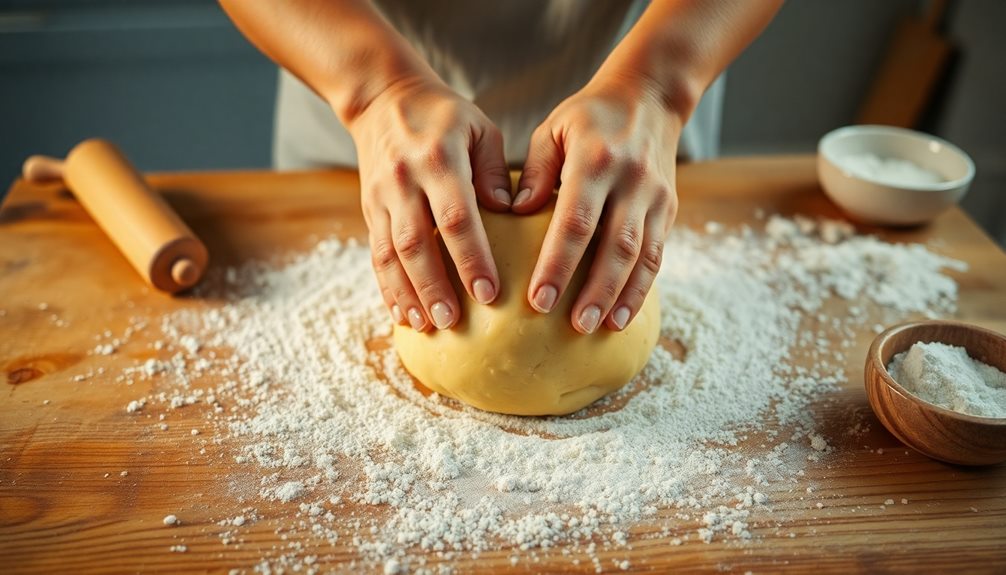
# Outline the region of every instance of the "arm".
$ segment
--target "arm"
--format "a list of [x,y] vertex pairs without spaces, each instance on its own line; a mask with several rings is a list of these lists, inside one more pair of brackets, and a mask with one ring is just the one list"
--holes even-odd
[[622,330],[639,310],[660,268],[665,237],[676,215],[675,160],[680,131],[708,86],[766,25],[781,4],[781,0],[659,0],[650,5],[635,26],[609,56],[587,86],[560,104],[534,132],[512,209],[520,215],[540,210],[559,184],[556,209],[527,292],[529,303],[540,312],[548,313],[561,296],[595,232],[600,240],[586,283],[574,303],[571,323],[580,333],[591,333],[603,322],[609,329]]
[[597,73],[598,78],[628,76],[642,83],[644,88],[660,98],[669,112],[678,114],[687,120],[705,90],[769,23],[782,4],[782,0],[664,0],[656,2],[649,7],[636,25],[607,59]]
[[259,49],[278,64],[292,73],[327,101],[344,124],[351,124],[378,95],[397,82],[418,77],[431,82],[438,82],[436,74],[415,52],[408,43],[368,2],[353,1],[300,0],[276,2],[249,2],[245,0],[220,0],[221,5],[244,35]]
[[353,136],[359,158],[363,209],[368,228],[376,275],[385,301],[395,321],[420,330],[451,327],[459,318],[457,295],[448,279],[432,228],[437,225],[469,295],[480,303],[491,303],[498,291],[498,275],[478,211],[476,198],[489,209],[506,210],[510,207],[510,183],[500,132],[479,109],[450,90],[395,29],[366,0],[297,0],[269,1],[221,0],[221,4],[244,34],[268,56],[300,78],[326,101]]

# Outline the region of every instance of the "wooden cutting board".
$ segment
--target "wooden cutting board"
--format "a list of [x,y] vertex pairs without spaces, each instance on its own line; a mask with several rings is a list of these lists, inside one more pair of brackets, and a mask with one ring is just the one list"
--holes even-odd
[[[232,567],[250,571],[264,551],[291,544],[274,531],[283,521],[264,520],[250,526],[242,544],[222,545],[215,504],[229,478],[248,472],[220,453],[224,448],[188,435],[204,421],[197,411],[179,410],[168,432],[153,434],[122,408],[128,401],[150,391],[114,382],[109,374],[136,361],[131,357],[88,355],[99,332],[124,330],[131,316],[151,317],[198,303],[186,298],[174,299],[148,289],[72,198],[57,185],[36,187],[17,181],[0,215],[0,572],[8,573],[229,571]],[[753,542],[688,540],[676,547],[666,539],[632,538],[633,550],[598,553],[607,569],[614,557],[631,559],[631,571],[697,570],[743,572],[872,571],[1001,572],[1006,566],[1006,467],[970,468],[947,466],[907,450],[882,428],[869,410],[863,388],[862,361],[872,336],[865,327],[846,366],[849,379],[835,403],[817,416],[837,449],[793,486],[770,494],[774,512],[771,523],[752,523]],[[364,236],[355,173],[332,171],[282,174],[266,172],[159,174],[149,180],[207,242],[215,267],[307,249],[318,235]],[[753,221],[755,211],[840,217],[817,186],[813,156],[729,159],[680,167],[681,209],[677,225],[699,228],[710,219],[730,225]],[[959,210],[952,210],[928,227],[904,231],[870,230],[891,241],[936,241],[937,250],[970,263],[970,272],[955,275],[960,285],[960,319],[1006,333],[1006,255]],[[569,560],[509,565],[509,550],[454,561],[451,565],[462,571],[556,572],[572,570]],[[355,557],[348,532],[319,559],[322,570],[352,571]],[[842,440],[853,410],[864,414],[870,432]],[[182,526],[166,530],[161,522],[168,509],[186,518]],[[255,502],[267,517],[283,517],[290,510]],[[72,382],[70,372],[108,370],[83,382]],[[170,553],[168,547],[184,542],[188,552]],[[693,532],[699,525],[681,521],[681,532]],[[819,485],[812,497],[805,493],[804,482]],[[431,556],[428,566],[436,568],[441,560]],[[196,441],[208,451],[197,455]]]

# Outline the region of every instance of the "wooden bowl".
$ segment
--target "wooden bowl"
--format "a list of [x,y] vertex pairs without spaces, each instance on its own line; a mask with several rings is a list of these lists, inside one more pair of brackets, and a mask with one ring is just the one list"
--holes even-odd
[[922,321],[895,326],[878,335],[871,345],[865,364],[865,385],[871,407],[884,426],[903,443],[932,458],[951,463],[969,465],[986,465],[1006,461],[1006,418],[991,418],[968,415],[940,407],[925,401],[906,390],[891,377],[886,369],[894,355],[906,351],[917,342],[938,342],[965,348],[971,357],[1006,372],[1006,337],[993,331],[962,323],[945,321]]

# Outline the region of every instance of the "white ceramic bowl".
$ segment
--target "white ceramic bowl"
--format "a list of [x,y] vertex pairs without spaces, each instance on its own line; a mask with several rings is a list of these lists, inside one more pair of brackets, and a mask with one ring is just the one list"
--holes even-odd
[[[846,126],[829,132],[819,141],[817,166],[820,183],[829,197],[853,218],[868,223],[891,225],[913,225],[928,222],[959,201],[967,191],[975,174],[975,166],[970,157],[958,147],[938,137],[907,129],[875,125]],[[869,153],[883,159],[906,160],[925,170],[936,174],[945,181],[929,183],[897,183],[877,178],[861,171],[852,171],[842,162],[850,157]]]

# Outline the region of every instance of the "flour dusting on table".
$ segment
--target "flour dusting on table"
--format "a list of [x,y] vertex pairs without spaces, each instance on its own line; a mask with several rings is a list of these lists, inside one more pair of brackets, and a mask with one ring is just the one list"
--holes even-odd
[[[222,273],[201,292],[222,302],[166,316],[154,346],[159,358],[137,364],[120,378],[150,381],[154,391],[125,407],[139,419],[176,409],[202,409],[207,420],[200,428],[214,440],[203,447],[229,446],[257,480],[241,487],[258,495],[218,503],[226,543],[260,519],[254,498],[284,505],[284,534],[299,534],[314,543],[275,549],[262,558],[259,571],[281,568],[312,571],[327,545],[344,544],[347,532],[363,563],[394,573],[424,570],[424,556],[467,557],[486,550],[509,549],[514,564],[542,555],[589,557],[597,571],[631,567],[628,561],[601,563],[598,550],[630,548],[636,538],[661,536],[673,541],[746,540],[780,526],[772,520],[773,493],[790,490],[807,467],[832,456],[831,440],[817,429],[813,413],[846,378],[847,356],[855,336],[914,314],[939,315],[954,311],[957,284],[940,270],[963,270],[963,264],[916,245],[894,245],[858,235],[845,223],[772,217],[762,231],[709,224],[704,235],[681,227],[670,236],[659,281],[663,308],[662,341],[641,374],[625,389],[568,418],[517,418],[479,412],[445,398],[424,395],[414,385],[388,344],[391,322],[376,289],[366,246],[330,239],[285,264],[254,263]],[[356,516],[339,515],[346,505],[356,506]],[[850,434],[861,429],[860,422],[850,421]],[[791,366],[805,357],[810,368]]]

